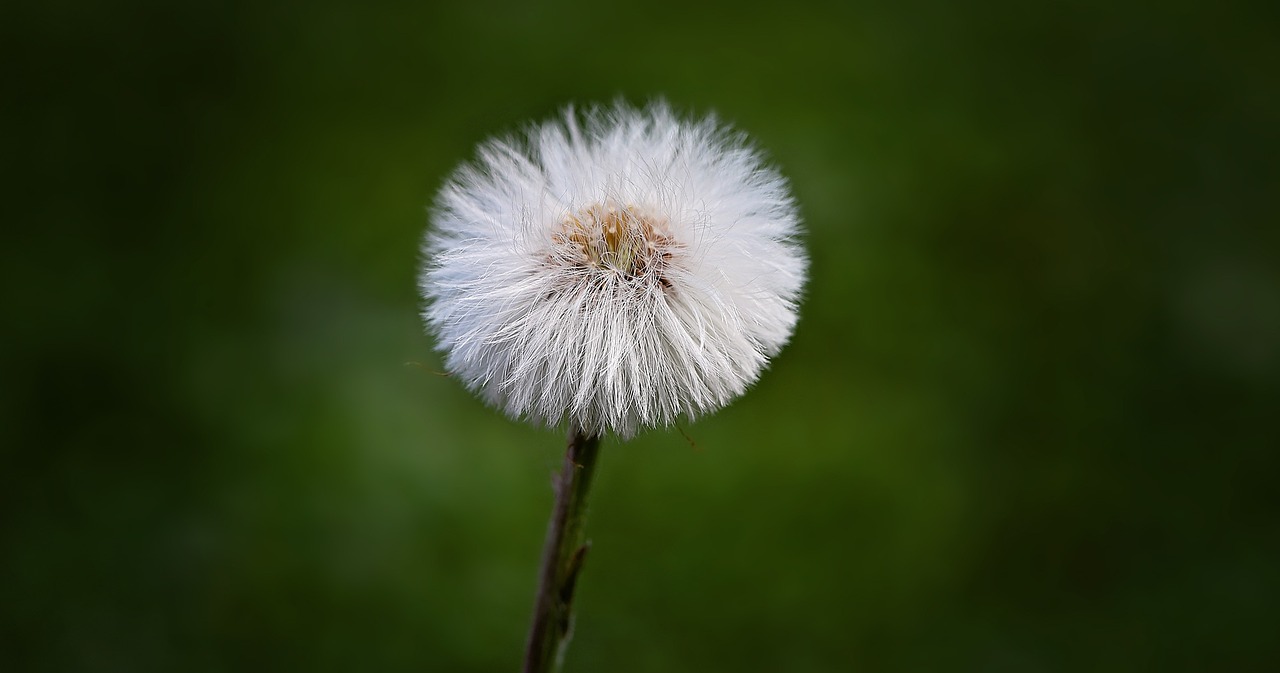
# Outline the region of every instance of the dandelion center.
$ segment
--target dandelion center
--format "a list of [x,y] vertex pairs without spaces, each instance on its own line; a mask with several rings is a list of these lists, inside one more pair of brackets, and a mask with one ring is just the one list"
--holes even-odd
[[652,215],[634,205],[594,204],[564,217],[553,237],[555,242],[575,265],[592,269],[613,271],[632,278],[653,277],[666,284],[662,277],[662,271],[674,245],[668,230],[668,219]]

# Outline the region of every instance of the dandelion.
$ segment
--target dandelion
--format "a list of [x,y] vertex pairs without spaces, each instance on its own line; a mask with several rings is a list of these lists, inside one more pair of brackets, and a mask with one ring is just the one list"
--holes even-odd
[[424,317],[451,374],[507,415],[547,425],[569,424],[569,446],[556,487],[557,499],[543,554],[539,589],[525,657],[525,672],[554,670],[569,636],[571,595],[586,552],[581,530],[600,437],[609,431],[626,440],[641,430],[716,411],[744,392],[791,337],[808,262],[797,240],[799,217],[785,181],[742,136],[709,119],[686,121],[661,102],[640,110],[622,105],[564,114],[517,137],[490,140],[480,147],[477,160],[458,169],[437,195],[420,283],[426,302]]
[[492,140],[481,147],[477,163],[459,169],[438,195],[421,284],[427,303],[425,318],[444,354],[446,369],[507,415],[552,425],[568,420],[593,436],[611,431],[625,440],[644,427],[669,425],[682,416],[695,417],[723,407],[750,386],[791,335],[807,265],[796,239],[798,217],[785,182],[743,139],[710,120],[687,122],[659,103],[641,111],[624,107],[591,110],[581,122],[572,109],[560,119],[532,128],[523,139]]

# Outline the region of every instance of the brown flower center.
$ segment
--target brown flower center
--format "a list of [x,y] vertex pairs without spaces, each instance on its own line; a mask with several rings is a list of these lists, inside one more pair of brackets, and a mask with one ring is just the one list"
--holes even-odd
[[666,219],[653,216],[632,205],[595,204],[565,216],[554,236],[555,243],[567,249],[569,256],[588,268],[613,270],[631,277],[639,277],[654,273],[661,281],[661,270],[666,260],[670,258],[673,245]]

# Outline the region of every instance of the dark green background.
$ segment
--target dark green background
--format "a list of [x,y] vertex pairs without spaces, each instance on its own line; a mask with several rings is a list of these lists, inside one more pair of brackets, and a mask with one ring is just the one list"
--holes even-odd
[[6,671],[514,671],[520,656],[562,434],[507,421],[445,377],[417,318],[416,252],[434,190],[480,140],[579,103],[664,96],[683,111],[716,114],[752,135],[791,180],[805,218],[813,269],[797,335],[752,392],[717,415],[671,430],[605,446],[589,530],[595,544],[579,592],[579,624],[565,671],[1257,671],[1280,661],[1280,531],[1276,501],[1280,326],[1276,9],[1216,3],[874,2],[827,6],[677,2],[631,5],[468,1],[437,4],[7,2],[0,12],[4,78],[3,441],[0,481],[0,668]]

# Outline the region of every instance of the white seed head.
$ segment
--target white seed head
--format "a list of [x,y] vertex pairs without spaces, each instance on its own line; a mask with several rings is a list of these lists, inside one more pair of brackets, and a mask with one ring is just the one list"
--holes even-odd
[[798,215],[784,179],[739,135],[710,120],[685,121],[660,102],[641,110],[620,105],[575,113],[532,127],[522,137],[490,140],[480,147],[477,160],[458,169],[439,192],[424,246],[425,261],[420,278],[426,324],[436,336],[448,371],[509,416],[550,424],[567,420],[596,435],[610,430],[627,439],[643,427],[670,424],[683,414],[692,417],[721,408],[751,385],[792,334],[808,261],[797,241]]

